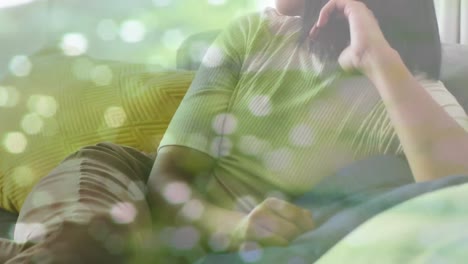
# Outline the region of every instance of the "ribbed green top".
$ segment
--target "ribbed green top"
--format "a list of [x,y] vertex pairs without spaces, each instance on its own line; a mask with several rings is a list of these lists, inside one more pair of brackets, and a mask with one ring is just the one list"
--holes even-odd
[[[287,197],[301,194],[313,188],[320,180],[353,162],[373,155],[402,152],[400,144],[378,93],[370,81],[362,76],[346,76],[339,71],[337,63],[321,61],[304,47],[297,45],[302,23],[300,17],[289,17],[280,15],[273,9],[268,9],[264,12],[247,15],[233,22],[218,38],[208,51],[193,83],[172,120],[160,146],[175,145],[185,146],[208,154],[218,161],[212,172],[216,177],[207,188],[215,201],[228,206],[252,207],[266,196],[282,194]],[[468,128],[466,115],[461,107],[440,82],[421,80],[422,84],[461,122]]]

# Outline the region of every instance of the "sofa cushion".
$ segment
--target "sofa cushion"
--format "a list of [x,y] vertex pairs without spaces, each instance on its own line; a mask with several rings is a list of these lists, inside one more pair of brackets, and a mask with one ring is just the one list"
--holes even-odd
[[154,152],[170,121],[192,80],[193,72],[167,71],[159,69],[150,69],[144,65],[95,60],[85,56],[75,57],[63,56],[60,51],[46,51],[30,58],[35,67],[27,78],[11,76],[0,83],[0,94],[6,95],[0,102],[0,158],[0,206],[11,211],[18,211],[28,193],[35,183],[45,175],[68,155],[82,147],[106,141],[131,146],[146,152]]

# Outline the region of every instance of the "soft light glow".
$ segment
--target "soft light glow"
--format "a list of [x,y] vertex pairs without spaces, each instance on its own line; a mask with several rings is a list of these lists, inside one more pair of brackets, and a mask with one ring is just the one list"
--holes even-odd
[[102,86],[109,85],[112,81],[113,77],[113,73],[110,67],[106,65],[98,65],[93,68],[91,72],[91,80],[98,86]]
[[145,38],[146,32],[146,28],[144,24],[140,21],[136,20],[126,20],[122,25],[120,31],[120,36],[122,40],[129,43],[133,43],[140,42]]
[[237,127],[237,118],[232,114],[219,114],[214,118],[212,126],[215,132],[220,135],[229,135],[234,133]]
[[192,200],[188,202],[187,202],[182,209],[182,212],[181,212],[184,217],[189,220],[196,220],[200,219],[203,214],[204,210],[204,207],[202,203],[198,200]]
[[296,146],[302,147],[306,147],[312,145],[314,141],[314,135],[313,131],[311,127],[305,124],[300,124],[291,130],[290,135],[289,135],[291,143]]
[[62,41],[60,45],[65,55],[70,56],[78,56],[84,54],[88,49],[88,40],[83,34],[79,33],[68,33],[63,36]]
[[216,157],[224,157],[229,155],[230,154],[233,147],[233,143],[232,142],[229,138],[220,136],[215,138],[212,142],[210,147],[212,155]]
[[257,8],[260,10],[262,10],[266,8],[267,7],[274,7],[276,6],[275,3],[276,0],[258,0],[256,1],[257,3]]
[[35,179],[34,171],[28,166],[21,166],[14,169],[11,176],[17,186],[21,188],[31,186]]
[[253,115],[258,116],[266,116],[270,114],[272,110],[271,101],[270,102],[270,97],[262,95],[260,95],[252,98],[251,102],[249,104],[249,108]]
[[44,124],[42,119],[38,114],[34,113],[31,113],[24,116],[21,122],[21,126],[24,132],[30,135],[34,135],[39,133],[41,130]]
[[58,104],[55,99],[55,98],[51,96],[39,95],[32,95],[29,99],[27,103],[29,110],[38,114],[46,118],[54,116],[56,113],[58,108]]
[[172,204],[181,204],[185,203],[190,200],[191,195],[191,191],[188,185],[182,182],[173,182],[175,183],[171,183],[166,186],[164,192],[164,196],[167,201]]
[[180,250],[189,250],[195,247],[198,242],[199,242],[200,238],[200,234],[198,230],[193,227],[189,226],[187,227],[183,227],[176,229],[172,235],[171,244],[173,248]]
[[19,100],[20,95],[18,91],[15,87],[9,86],[6,87],[0,86],[0,107],[13,107],[17,105]]
[[122,203],[119,203],[113,206],[110,213],[112,218],[116,223],[121,224],[128,224],[132,223],[135,219],[137,215],[137,211],[133,204],[126,202]]
[[202,60],[202,64],[206,67],[208,67],[212,68],[220,66],[223,62],[224,58],[224,54],[220,47],[215,46],[217,45],[214,45],[210,46]]
[[106,111],[104,115],[105,122],[108,127],[115,128],[121,127],[125,122],[127,118],[126,114],[123,108],[122,107],[112,106],[114,107],[109,107]]
[[4,140],[4,145],[9,152],[15,154],[23,153],[26,148],[27,144],[27,140],[24,134],[20,132],[12,132],[7,134]]
[[11,60],[9,64],[9,68],[11,73],[19,77],[24,77],[29,75],[32,69],[32,64],[28,57],[23,55],[17,55],[19,56],[14,56]]
[[36,0],[3,0],[1,1],[0,2],[0,9],[3,8],[7,8],[15,6],[23,5],[34,1]]
[[241,245],[239,253],[240,256],[244,262],[251,263],[256,262],[262,258],[263,252],[262,248],[257,243],[253,242],[246,242]]

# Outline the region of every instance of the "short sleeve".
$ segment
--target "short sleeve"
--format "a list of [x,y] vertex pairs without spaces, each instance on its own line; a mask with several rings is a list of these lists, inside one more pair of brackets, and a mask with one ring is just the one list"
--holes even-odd
[[[454,96],[448,91],[444,84],[440,81],[429,80],[418,77],[419,82],[429,93],[434,100],[463,128],[468,132],[468,117],[465,111]],[[401,143],[397,143],[399,144],[397,151],[397,154],[404,154],[403,149]],[[396,133],[393,134],[396,136]]]
[[223,134],[225,119],[229,117],[229,112],[231,100],[237,86],[243,61],[245,56],[250,24],[249,16],[244,16],[231,23],[226,29],[222,31],[208,50],[190,87],[172,119],[166,132],[160,144],[159,148],[170,145],[185,146],[208,154],[213,157],[218,156],[220,149],[220,139]]
[[432,97],[455,121],[467,131],[468,131],[468,118],[466,112],[457,100],[447,89],[444,84],[440,81],[423,81],[422,84],[431,95]]

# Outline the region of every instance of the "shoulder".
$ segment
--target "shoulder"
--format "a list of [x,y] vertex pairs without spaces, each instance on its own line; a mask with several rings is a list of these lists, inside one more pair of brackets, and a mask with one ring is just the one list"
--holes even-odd
[[229,28],[234,29],[232,28],[240,29],[244,31],[252,33],[257,32],[261,29],[269,29],[273,33],[280,33],[280,31],[296,31],[302,24],[302,18],[299,17],[287,16],[280,14],[276,9],[271,7],[266,7],[263,11],[259,12],[251,12],[238,17],[234,21],[230,23]]

